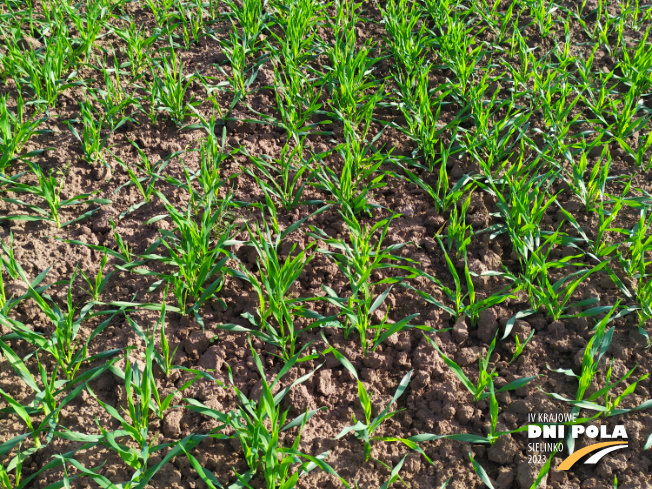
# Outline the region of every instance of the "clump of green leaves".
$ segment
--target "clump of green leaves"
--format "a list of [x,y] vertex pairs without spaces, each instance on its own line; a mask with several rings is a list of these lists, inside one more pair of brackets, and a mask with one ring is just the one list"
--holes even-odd
[[[414,262],[395,253],[409,243],[394,244],[387,246],[384,242],[392,220],[397,216],[380,220],[371,227],[359,221],[355,216],[340,213],[341,217],[347,225],[349,235],[347,239],[332,238],[320,229],[311,226],[309,235],[324,242],[329,248],[320,248],[316,251],[331,258],[350,285],[350,292],[341,298],[329,285],[321,284],[326,293],[324,300],[336,306],[344,316],[344,322],[340,323],[344,330],[346,338],[353,330],[359,334],[362,347],[365,353],[369,347],[368,332],[373,331],[372,350],[389,336],[406,327],[419,314],[413,314],[395,323],[387,324],[387,313],[379,324],[374,324],[372,315],[385,301],[395,283],[400,282],[401,278],[391,277],[376,280],[371,277],[379,271],[389,269],[407,271],[409,276],[415,271],[411,266]],[[386,284],[389,285],[381,292],[377,289]]]
[[160,66],[153,70],[153,83],[150,89],[151,110],[152,122],[156,122],[156,114],[165,111],[177,126],[181,126],[186,118],[193,113],[192,109],[201,103],[191,96],[188,100],[186,95],[194,79],[194,74],[184,76],[182,59],[178,58],[175,51],[171,49],[170,55],[162,58]]
[[241,148],[241,152],[248,156],[249,160],[255,166],[256,172],[247,165],[242,167],[243,172],[254,178],[259,186],[268,194],[277,198],[285,210],[290,210],[304,203],[301,199],[306,185],[312,177],[313,172],[308,161],[303,157],[303,142],[291,148],[289,142],[284,145],[278,158],[273,158],[267,155],[255,156],[248,153],[245,148]]
[[7,105],[8,99],[7,95],[0,97],[0,172],[4,173],[6,168],[19,159],[28,159],[33,156],[43,153],[44,149],[31,151],[25,154],[19,154],[32,135],[39,134],[43,134],[50,131],[37,129],[40,124],[48,119],[44,117],[37,119],[29,120],[25,112],[25,105],[22,97],[19,93],[17,100],[16,115]]
[[[479,370],[477,382],[472,382],[459,365],[445,354],[443,352],[436,342],[426,335],[426,338],[439,354],[444,361],[473,396],[475,401],[481,400],[491,396],[493,391],[493,379],[498,375],[495,369],[489,370],[490,357],[494,350],[496,345],[496,337],[494,338],[485,355],[479,358]],[[496,391],[503,392],[520,388],[536,378],[536,376],[529,376],[520,378],[509,383]]]
[[25,221],[46,221],[53,222],[58,228],[62,228],[86,218],[99,211],[100,207],[94,208],[67,222],[61,222],[61,211],[68,207],[86,204],[98,204],[102,205],[111,204],[111,200],[92,197],[100,191],[82,194],[66,199],[61,200],[61,193],[65,182],[65,178],[58,179],[52,172],[48,175],[44,173],[40,166],[30,163],[29,166],[38,181],[38,185],[34,185],[18,182],[16,178],[24,174],[16,175],[10,179],[0,175],[0,182],[7,184],[6,191],[29,194],[41,198],[48,206],[47,211],[37,205],[29,203],[20,199],[5,197],[3,201],[25,207],[34,212],[37,215],[15,215],[3,216],[3,219]]
[[[435,284],[452,304],[452,307],[444,303],[434,296],[414,287],[408,283],[402,281],[401,285],[409,289],[413,290],[427,302],[441,309],[449,314],[456,320],[462,315],[468,317],[473,324],[477,323],[480,312],[503,302],[513,295],[510,285],[481,300],[477,300],[473,280],[478,274],[470,271],[466,252],[463,257],[463,273],[466,287],[464,287],[460,278],[460,274],[448,253],[442,239],[439,235],[435,235],[443,253],[448,270],[454,282],[454,289],[447,286],[438,278],[420,270],[413,269],[414,276],[423,277]],[[492,275],[507,275],[500,272],[489,271],[483,273],[479,276]]]
[[75,81],[77,61],[74,48],[71,43],[70,33],[65,21],[60,18],[61,22],[55,22],[51,35],[44,38],[44,46],[37,49],[22,49],[16,44],[9,44],[6,58],[3,62],[19,86],[29,90],[33,96],[32,102],[40,110],[45,110],[55,104],[60,94],[67,88],[80,85],[82,81]]
[[221,290],[228,275],[243,276],[226,264],[231,255],[227,248],[231,244],[236,244],[231,239],[235,226],[225,219],[231,200],[231,194],[226,195],[220,202],[216,202],[213,193],[206,195],[204,200],[197,202],[189,201],[185,212],[178,211],[166,198],[163,194],[157,191],[158,197],[164,202],[168,215],[175,227],[172,231],[161,229],[162,237],[158,243],[164,247],[167,252],[167,256],[150,253],[140,257],[145,260],[153,260],[172,268],[171,272],[157,272],[142,268],[133,269],[137,273],[159,278],[149,287],[150,291],[165,283],[169,284],[177,300],[181,314],[192,313],[200,324],[204,324],[199,314],[199,307]]
[[383,164],[390,161],[388,155],[382,153],[381,149],[374,147],[383,132],[379,133],[369,142],[357,133],[351,123],[344,121],[346,143],[338,146],[337,151],[340,157],[341,165],[341,170],[338,172],[329,165],[319,159],[314,162],[317,166],[314,174],[317,182],[311,184],[331,194],[334,198],[333,203],[338,203],[348,212],[355,214],[365,213],[370,214],[371,209],[381,207],[370,201],[374,191],[385,186],[386,172],[379,171]]
[[359,378],[354,366],[339,352],[335,349],[331,347],[324,352],[323,354],[332,353],[357,381],[359,401],[364,413],[364,420],[358,421],[353,414],[353,425],[344,428],[335,438],[335,440],[341,439],[349,433],[353,432],[356,437],[364,442],[364,450],[365,462],[368,461],[371,454],[371,442],[382,439],[381,437],[372,437],[373,434],[384,421],[396,415],[399,411],[390,412],[390,409],[403,394],[409,385],[413,371],[409,371],[401,380],[392,399],[378,415],[372,418],[372,412],[371,395]]
[[[247,244],[254,247],[258,256],[257,261],[260,279],[250,272],[245,272],[259,299],[258,318],[248,317],[259,329],[267,334],[267,340],[281,348],[283,358],[294,357],[298,335],[304,330],[295,330],[294,317],[308,317],[315,315],[303,305],[304,299],[291,297],[291,290],[306,264],[314,258],[308,254],[314,243],[299,251],[293,256],[297,244],[292,246],[285,260],[280,257],[280,251],[281,239],[288,234],[287,230],[277,234],[274,240],[269,229],[266,225],[263,230],[259,227],[253,230],[248,227],[248,231],[251,238]],[[292,226],[291,231],[297,226]]]
[[[84,158],[89,164],[100,163],[107,165],[105,158],[105,152],[108,148],[107,144],[109,139],[113,132],[126,122],[127,118],[123,117],[119,122],[115,123],[112,121],[116,114],[105,114],[95,109],[91,103],[83,100],[80,104],[81,114],[82,132],[81,136],[73,124],[69,120],[68,125],[73,135],[82,145]],[[103,127],[108,126],[113,128],[107,132]],[[102,131],[106,133],[102,137]]]
[[[594,329],[594,333],[584,350],[579,376],[570,369],[555,369],[554,371],[578,380],[578,385],[574,400],[555,393],[547,393],[553,398],[564,401],[573,406],[572,412],[579,413],[580,409],[588,409],[606,417],[614,416],[649,407],[650,402],[646,401],[635,407],[623,409],[618,407],[622,400],[634,392],[638,383],[646,379],[650,374],[645,374],[638,379],[632,382],[617,397],[611,394],[612,389],[632,376],[637,367],[631,369],[619,379],[612,382],[612,374],[613,358],[606,372],[604,387],[596,388],[595,381],[602,364],[602,360],[612,341],[614,330],[614,326],[606,328],[619,306],[617,303],[598,323]],[[605,404],[595,402],[602,398]]]
[[[212,409],[193,399],[185,399],[189,409],[216,419],[221,425],[211,431],[211,436],[220,439],[235,438],[239,441],[249,468],[247,472],[241,474],[234,472],[241,487],[252,487],[247,483],[257,474],[262,474],[267,487],[273,489],[294,487],[300,477],[317,467],[338,477],[345,487],[351,487],[325,462],[328,452],[313,456],[302,452],[298,449],[302,432],[307,422],[322,409],[309,410],[288,422],[287,417],[289,410],[282,410],[281,402],[293,387],[307,381],[317,369],[311,371],[280,390],[274,395],[273,390],[279,383],[281,379],[296,363],[304,348],[286,362],[279,373],[273,381],[268,381],[260,357],[252,347],[253,360],[261,376],[262,388],[259,400],[249,399],[234,383],[231,368],[228,375],[231,386],[238,400],[238,408],[226,413]],[[281,444],[280,433],[299,427],[298,434],[289,446]],[[203,467],[204,480],[209,479],[214,485],[217,478]],[[223,432],[228,426],[234,435],[227,436]],[[286,437],[286,443],[291,440]]]

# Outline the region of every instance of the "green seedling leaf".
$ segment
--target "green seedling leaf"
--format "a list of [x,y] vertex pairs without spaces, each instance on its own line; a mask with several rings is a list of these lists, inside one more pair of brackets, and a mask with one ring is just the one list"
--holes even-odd
[[478,463],[475,460],[472,452],[469,452],[469,456],[473,466],[473,468],[476,473],[480,478],[485,485],[490,489],[494,489],[491,480],[486,472],[482,466]]

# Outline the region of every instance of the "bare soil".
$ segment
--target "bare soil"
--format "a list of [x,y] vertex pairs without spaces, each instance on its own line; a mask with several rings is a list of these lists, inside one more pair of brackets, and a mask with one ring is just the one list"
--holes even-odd
[[[14,238],[15,255],[31,279],[48,268],[47,283],[70,279],[77,266],[92,275],[98,270],[101,253],[64,242],[72,239],[117,249],[109,221],[137,254],[145,251],[170,224],[168,220],[142,225],[165,209],[157,199],[120,219],[119,215],[141,199],[135,187],[125,186],[130,176],[111,159],[111,173],[82,161],[81,149],[63,121],[76,116],[85,91],[75,87],[65,92],[43,127],[53,132],[33,138],[26,149],[52,148],[35,161],[45,169],[61,171],[67,177],[63,193],[69,195],[99,191],[99,197],[113,200],[90,218],[59,230],[48,224],[0,220],[0,239]],[[489,433],[489,409],[487,401],[475,401],[417,328],[403,331],[387,339],[376,351],[364,356],[357,337],[344,338],[340,331],[327,328],[306,333],[299,340],[319,352],[327,349],[322,335],[352,361],[379,408],[388,403],[404,373],[414,370],[412,383],[396,406],[401,411],[381,426],[377,435],[406,437],[418,434]],[[311,455],[331,451],[327,460],[344,479],[363,488],[380,487],[389,477],[389,470],[373,458],[394,467],[408,450],[400,443],[373,443],[372,460],[364,463],[363,444],[352,436],[333,441],[342,428],[363,417],[354,379],[331,354],[292,368],[283,385],[322,365],[310,380],[294,389],[284,402],[292,417],[322,406],[329,408],[313,416],[302,435],[300,448]],[[533,328],[537,332],[523,354],[511,365],[514,340],[499,341],[489,364],[498,371],[497,387],[523,376],[540,376],[524,388],[500,394],[499,430],[514,430],[526,424],[528,414],[566,412],[571,408],[545,394],[552,391],[572,399],[578,381],[550,369],[578,369],[596,320],[581,318],[554,321],[540,313],[518,321],[512,333],[524,339]],[[168,312],[167,332],[173,349],[178,345],[175,365],[212,372],[216,378],[227,384],[227,362],[241,391],[254,399],[262,386],[245,335],[220,332],[215,326],[227,322],[249,326],[240,314],[254,311],[258,297],[247,283],[229,278],[220,295],[228,306],[225,310],[214,300],[202,308],[205,330],[192,319]],[[527,434],[505,435],[491,448],[447,439],[422,445],[432,464],[415,452],[409,454],[400,475],[412,489],[438,488],[450,477],[450,489],[483,488],[468,459],[471,451],[499,488],[530,488],[541,466],[529,464]],[[476,379],[478,359],[507,320],[530,305],[525,295],[485,311],[475,326],[432,307],[410,291],[396,286],[388,296],[392,321],[419,312],[419,323],[443,331],[435,336],[442,350]],[[392,221],[387,242],[410,244],[401,250],[427,272],[448,284],[453,283],[434,235],[446,224],[448,216],[436,213],[429,196],[404,178],[393,178],[373,199],[386,210],[377,210],[369,224],[395,212],[403,215]],[[568,472],[552,470],[540,487],[595,489],[612,487],[616,475],[621,489],[652,488],[651,458],[643,447],[652,430],[652,414],[645,410],[600,422],[626,425],[630,447],[604,458],[597,466],[578,465]],[[180,131],[163,117],[154,125],[137,113],[136,121],[111,137],[112,152],[127,163],[138,158],[128,140],[135,141],[153,162],[184,149],[183,156],[172,159],[165,172],[183,180],[183,165],[198,170],[197,143],[203,131]],[[226,128],[229,149],[244,147],[252,154],[278,155],[286,137],[273,127],[249,122],[257,111],[275,113],[271,64],[261,67],[253,92],[235,106]],[[504,235],[492,240],[482,230],[494,222],[495,200],[477,190],[472,200],[469,218],[476,233],[467,255],[471,270],[478,272],[519,267],[509,239]],[[613,377],[620,377],[636,365],[636,376],[652,371],[652,358],[632,314],[615,321],[615,333],[606,357],[613,358]],[[238,444],[208,439],[192,453],[227,486],[246,466]],[[294,287],[297,297],[323,296],[322,283],[340,292],[348,285],[336,266],[320,254],[307,266]],[[96,420],[103,426],[119,427],[86,391],[62,411],[61,424],[72,431],[99,433]],[[204,433],[213,426],[208,419],[180,407],[151,422],[158,442],[175,442],[190,433]],[[116,270],[101,300],[158,302],[163,299],[161,289],[147,293],[151,278]],[[178,457],[159,472],[150,486],[182,489],[206,487],[184,457]],[[187,70],[219,78],[214,64],[222,54],[218,42],[206,37],[190,51],[178,51]],[[118,314],[91,345],[92,353],[142,344],[123,316]],[[114,481],[129,479],[131,472],[111,453],[98,447],[76,454],[78,460]],[[183,394],[223,411],[235,407],[234,392],[204,380]],[[601,304],[614,304],[621,297],[607,274],[599,271],[581,285],[576,298],[599,296]],[[652,173],[643,173],[616,147],[611,148],[613,174],[635,175],[635,185],[652,193]],[[113,405],[125,405],[124,385],[108,372],[90,384],[97,396]],[[13,309],[14,317],[38,331],[49,333],[52,325],[31,300]],[[335,207],[306,221],[335,237],[346,237],[346,230]],[[264,196],[252,179],[240,173],[234,180],[235,200],[250,203],[263,202]],[[570,191],[560,187],[559,203],[574,213],[588,232],[596,230],[597,216],[584,214]],[[32,395],[19,383],[5,358],[0,363],[0,388],[19,399]],[[26,473],[47,463],[53,455],[71,450],[79,444],[59,439],[31,458]],[[399,131],[389,128],[380,140],[395,154],[410,155],[416,146]],[[310,137],[310,149],[323,152],[342,139],[342,128],[335,122],[327,128],[333,135]],[[298,488],[340,488],[335,478],[316,470],[300,480]],[[378,10],[370,3],[366,7],[369,19],[360,32],[383,44]],[[271,377],[283,366],[270,345],[253,341]],[[0,442],[24,430],[20,419],[0,412]],[[620,407],[632,407],[652,397],[650,379],[645,379]],[[284,228],[318,208],[304,205],[289,213],[279,208],[279,223]],[[164,394],[182,386],[190,374],[176,372],[166,378],[159,374],[159,387]],[[485,296],[507,285],[501,278],[476,278],[476,294]],[[462,158],[449,169],[452,181],[477,170],[469,158]],[[161,182],[159,187],[173,204],[185,203],[188,197],[181,189]],[[540,39],[534,26],[525,29],[526,39],[542,53],[551,48],[550,39]],[[144,4],[127,4],[130,14],[149,27],[154,24]],[[244,245],[231,250],[251,271],[255,270],[255,253]],[[224,176],[237,174],[247,160],[238,154],[224,161]],[[144,327],[157,321],[157,313],[140,310],[129,315]],[[555,229],[564,217],[553,207],[543,220],[547,229]],[[32,486],[42,488],[61,479],[61,471],[52,470]],[[301,230],[290,234],[288,242],[304,248],[310,239]],[[56,284],[49,292],[63,305],[68,287]],[[77,279],[74,289],[75,304],[90,300]],[[335,310],[324,302],[314,302],[315,311],[328,316]],[[437,297],[443,295],[423,279],[415,284]],[[17,207],[0,201],[0,215],[19,212]],[[93,486],[87,478],[73,479],[74,488]],[[378,120],[401,120],[398,111],[378,116]],[[206,94],[198,82],[191,94],[201,101]],[[441,118],[453,117],[460,108],[450,104]],[[101,317],[83,324],[82,331],[89,334]],[[243,209],[238,219],[257,219],[255,212]],[[28,347],[13,341],[10,346],[25,355]],[[112,34],[101,40],[108,46],[120,41]],[[207,117],[212,107],[204,102],[197,109]],[[450,75],[435,69],[435,84]],[[392,69],[390,61],[378,69],[381,77]],[[572,31],[574,43],[583,42],[583,32]],[[318,190],[310,189],[307,197],[326,198]],[[610,67],[613,62],[606,55],[596,61]],[[20,284],[8,284],[8,291],[20,292]],[[254,479],[251,486],[264,488],[264,480]],[[10,84],[0,91],[16,95]],[[375,121],[371,134],[384,125]],[[75,208],[64,220],[81,212]],[[536,128],[538,114],[530,120]],[[559,454],[553,467],[564,458]]]

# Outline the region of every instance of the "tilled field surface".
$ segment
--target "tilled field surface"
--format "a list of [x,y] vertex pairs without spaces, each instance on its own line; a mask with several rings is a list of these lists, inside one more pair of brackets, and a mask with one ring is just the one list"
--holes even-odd
[[[314,488],[646,488],[651,486],[652,404],[649,330],[652,319],[652,51],[652,9],[635,0],[567,2],[532,0],[313,2],[308,0],[174,1],[5,2],[0,9],[0,237],[3,241],[0,334],[0,489],[29,487]],[[607,435],[624,425],[628,446],[592,463],[556,470],[573,451],[571,439],[528,438],[528,425],[554,422],[539,415],[576,416],[575,425],[602,427]],[[615,439],[601,436],[575,438],[574,449]],[[561,451],[532,449],[530,443],[559,443]]]

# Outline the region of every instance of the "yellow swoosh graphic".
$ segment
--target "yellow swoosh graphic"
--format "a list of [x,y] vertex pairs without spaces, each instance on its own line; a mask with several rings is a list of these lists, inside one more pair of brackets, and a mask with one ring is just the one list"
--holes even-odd
[[613,442],[604,442],[600,443],[592,444],[581,449],[575,452],[568,457],[558,466],[556,470],[567,470],[571,468],[578,460],[584,456],[601,448],[616,445],[627,445],[628,442],[615,441]]

